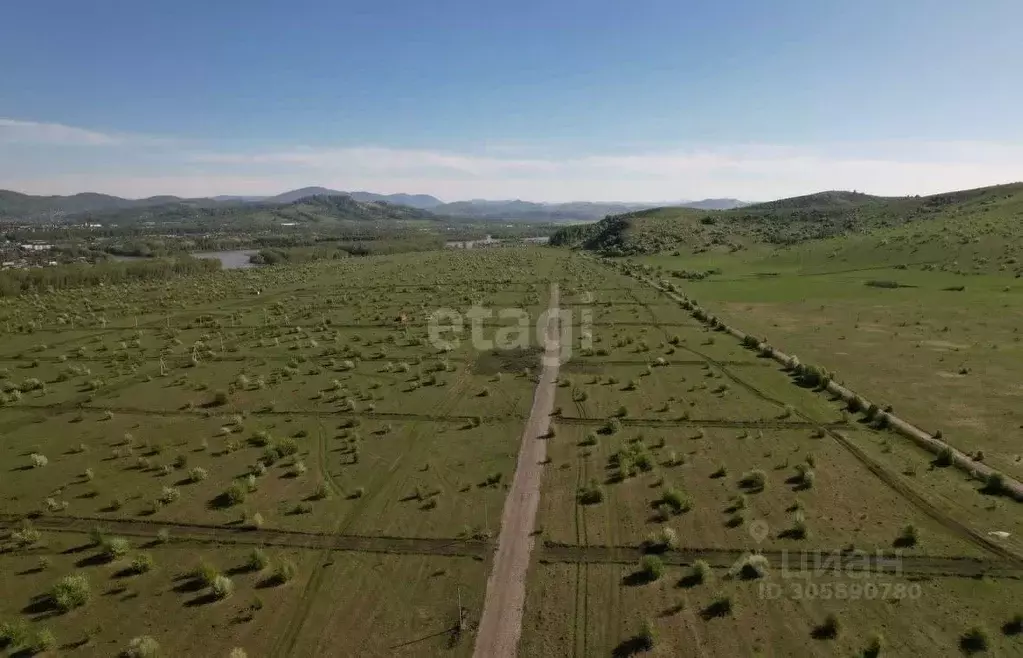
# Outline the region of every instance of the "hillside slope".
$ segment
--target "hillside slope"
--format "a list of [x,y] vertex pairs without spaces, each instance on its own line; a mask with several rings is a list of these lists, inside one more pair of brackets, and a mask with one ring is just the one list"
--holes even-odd
[[177,203],[197,207],[213,206],[218,203],[212,199],[184,199],[179,197],[166,195],[139,199],[128,199],[99,193],[83,193],[67,196],[34,196],[8,190],[0,190],[0,219],[37,219],[90,212],[121,209],[144,208]]
[[[457,217],[470,217],[500,220],[516,220],[554,222],[572,222],[591,221],[610,215],[629,213],[646,210],[664,204],[640,203],[586,202],[542,203],[514,200],[500,201],[482,200],[470,200],[443,204],[431,209],[437,213]],[[746,204],[738,200],[721,198],[680,203],[679,207],[707,209],[732,209]]]
[[1010,232],[1013,236],[1023,216],[1023,182],[919,197],[885,198],[850,192],[828,192],[765,203],[727,211],[699,211],[683,208],[662,208],[612,216],[591,225],[571,227],[558,231],[552,238],[552,244],[587,249],[610,255],[650,254],[666,251],[700,252],[722,248],[733,251],[756,244],[789,245],[842,236],[877,234],[890,230],[894,239],[902,235],[898,230],[921,232],[916,238],[946,241],[959,234],[961,239],[974,239],[977,224],[989,221],[993,233]]
[[93,221],[107,225],[114,224],[150,223],[158,225],[181,224],[209,224],[220,228],[236,225],[268,226],[278,224],[320,225],[327,226],[342,223],[397,223],[413,221],[438,221],[438,217],[424,210],[378,202],[359,202],[348,196],[311,196],[289,203],[273,203],[265,202],[238,204],[220,204],[209,207],[199,207],[186,203],[172,203],[146,208],[132,208],[84,213],[74,216],[80,221]]

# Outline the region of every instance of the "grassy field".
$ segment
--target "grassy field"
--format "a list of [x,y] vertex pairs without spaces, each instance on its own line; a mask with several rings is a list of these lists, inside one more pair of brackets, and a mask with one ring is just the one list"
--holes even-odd
[[[967,452],[982,451],[985,462],[1016,477],[1023,477],[1023,451],[1018,444],[1023,418],[1019,410],[1023,389],[1018,382],[1023,351],[1018,327],[1023,326],[1023,287],[1015,277],[1003,274],[959,275],[947,272],[897,268],[891,260],[876,267],[860,262],[841,263],[824,258],[819,248],[805,248],[782,255],[713,260],[724,270],[722,277],[684,283],[685,292],[726,321],[797,355],[806,362],[824,365],[849,387],[892,404],[900,416],[932,431],[940,430],[949,443]],[[669,270],[700,265],[684,257],[646,257],[640,262]],[[896,282],[900,288],[885,288],[870,282]]]
[[[530,248],[405,254],[243,271],[0,300],[0,464],[0,625],[0,651],[9,654],[114,655],[152,640],[164,655],[229,656],[236,647],[253,656],[470,656],[508,484],[512,479],[539,365],[535,321],[547,304],[551,282],[559,284],[571,357],[561,370],[548,449],[520,654],[524,656],[701,655],[863,655],[874,632],[884,636],[884,655],[956,655],[972,625],[982,625],[990,653],[1009,656],[1023,649],[1010,621],[1021,605],[1017,502],[981,493],[979,484],[894,434],[865,425],[827,396],[796,385],[789,374],[724,332],[711,331],[661,290],[589,257],[555,249]],[[989,382],[986,366],[1011,368],[1011,339],[997,348],[923,346],[938,320],[897,328],[903,338],[865,331],[826,339],[832,327],[800,314],[822,305],[839,320],[860,307],[862,328],[910,316],[913,306],[978,295],[987,317],[966,315],[1008,332],[1010,313],[997,313],[997,275],[977,275],[961,293],[942,290],[947,272],[813,273],[807,265],[763,264],[749,250],[717,276],[680,283],[693,299],[809,362],[825,364],[854,388],[944,428],[951,443],[984,450],[986,462],[1012,472],[1012,434],[970,433],[946,419],[941,384]],[[521,348],[503,351],[473,340],[467,319],[458,341],[442,347],[430,333],[432,312],[522,308],[528,320]],[[645,277],[671,279],[671,270],[706,266],[700,255],[644,257]],[[913,377],[935,359],[969,353],[968,373],[917,382]],[[804,556],[862,563],[863,570],[792,578]],[[487,340],[521,328],[513,315],[493,313],[475,329]],[[995,424],[1000,406],[970,387],[971,417]],[[862,285],[864,277],[895,277],[918,288],[884,289]],[[967,345],[955,324],[932,340]],[[804,280],[815,296],[802,301],[792,282]],[[832,359],[840,343],[848,361]]]
[[[441,350],[430,337],[429,316],[435,309],[523,308],[533,321],[546,306],[549,284],[569,266],[541,250],[506,250],[490,253],[424,253],[245,271],[1,301],[0,401],[2,533],[3,589],[0,623],[9,623],[0,647],[13,655],[54,643],[69,655],[115,655],[136,638],[150,637],[162,647],[162,655],[226,655],[236,646],[252,655],[467,656],[473,645],[459,631],[459,609],[467,622],[478,616],[485,588],[488,545],[496,531],[532,394],[536,332],[525,332],[525,348],[518,356],[473,345],[468,320],[458,343]],[[49,593],[63,577],[85,575],[91,591],[87,604],[63,612]],[[220,597],[209,583],[189,576],[202,558],[231,580],[231,592]],[[515,323],[496,314],[481,323],[482,337],[492,339]],[[261,545],[272,564],[250,570],[239,566]],[[279,554],[295,567],[285,583],[273,581]],[[156,566],[140,574],[128,573],[143,550]]]
[[[1010,619],[1020,605],[1018,503],[981,493],[982,484],[959,472],[934,465],[933,456],[901,437],[865,424],[829,397],[797,385],[777,363],[743,347],[737,339],[704,326],[676,302],[643,281],[591,260],[594,267],[603,267],[604,296],[614,305],[613,317],[597,311],[592,347],[563,368],[555,435],[549,438],[547,471],[538,530],[543,541],[531,581],[521,655],[920,655],[958,655],[984,644],[996,656],[1023,652]],[[786,275],[757,277],[752,264],[733,279],[726,273],[696,282],[671,278],[672,270],[694,270],[729,261],[707,257],[654,256],[637,259],[632,271],[652,280],[674,280],[689,296],[744,329],[749,304],[727,302],[747,296],[769,305]],[[811,362],[833,366],[854,389],[893,404],[898,412],[934,401],[905,394],[910,386],[878,388],[845,377],[845,370],[808,347],[829,342],[807,338],[825,330],[804,319],[797,334],[762,330],[772,343]],[[835,564],[875,558],[891,567],[857,571],[832,567],[813,573],[814,559]],[[878,350],[855,352],[859,372],[871,372]],[[741,567],[750,551],[762,554],[763,565],[748,573]],[[903,292],[865,286],[859,281],[854,292],[864,296]],[[834,309],[855,296],[847,286],[845,296],[826,303]],[[823,275],[806,277],[826,295]],[[850,594],[847,585],[856,583],[872,595]],[[696,570],[705,569],[707,585],[693,582]],[[984,626],[983,641],[970,634],[973,625]],[[898,368],[901,361],[892,358],[877,369]],[[874,633],[884,650],[871,654]],[[837,616],[836,629],[825,623],[829,613]],[[1009,537],[995,540],[990,532],[1005,530]]]

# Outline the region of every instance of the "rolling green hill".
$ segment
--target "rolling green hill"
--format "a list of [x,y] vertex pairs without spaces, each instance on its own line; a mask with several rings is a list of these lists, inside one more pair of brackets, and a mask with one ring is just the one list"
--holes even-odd
[[182,200],[145,207],[131,207],[81,212],[69,216],[72,220],[95,222],[106,226],[117,225],[151,224],[159,226],[176,226],[183,225],[225,228],[244,226],[254,227],[293,224],[314,228],[358,223],[395,224],[414,222],[437,222],[439,217],[424,210],[378,202],[359,202],[347,196],[311,196],[289,203],[220,203],[207,206],[195,204]]
[[820,249],[831,250],[826,241],[844,236],[855,242],[856,235],[877,248],[903,246],[907,256],[912,256],[931,246],[941,245],[944,250],[953,245],[988,244],[982,251],[1002,245],[1001,253],[1014,250],[1023,229],[1023,183],[1012,184],[919,197],[878,197],[852,192],[828,192],[765,203],[727,211],[699,211],[683,208],[661,208],[608,217],[594,224],[568,227],[557,232],[552,238],[552,244],[587,249],[609,255],[633,255],[680,251],[695,253],[739,250],[757,245],[794,245],[821,240]]
[[193,207],[209,206],[217,204],[213,199],[184,199],[174,196],[159,196],[140,199],[129,199],[98,193],[83,193],[67,196],[34,196],[8,190],[0,190],[0,219],[45,219],[49,217],[110,210],[155,207],[171,204],[184,204]]

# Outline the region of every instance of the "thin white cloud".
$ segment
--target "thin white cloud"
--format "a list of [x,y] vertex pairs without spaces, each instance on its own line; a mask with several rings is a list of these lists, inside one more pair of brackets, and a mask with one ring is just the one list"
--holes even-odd
[[185,145],[184,141],[165,137],[117,132],[104,132],[57,123],[39,122],[0,117],[0,144],[20,144],[46,146],[91,147],[119,147],[124,146],[147,147]]
[[[1023,145],[982,142],[852,142],[803,146],[780,144],[708,145],[556,157],[534,144],[502,149],[500,140],[482,144],[476,153],[374,146],[346,147],[289,147],[275,150],[247,151],[185,141],[100,132],[58,124],[0,118],[0,144],[18,142],[32,149],[33,169],[30,173],[0,150],[0,187],[44,195],[96,191],[134,197],[167,194],[206,196],[222,194],[272,194],[298,187],[318,185],[344,190],[368,190],[383,193],[429,193],[445,200],[476,198],[516,198],[540,201],[604,200],[655,201],[727,196],[751,200],[764,200],[830,189],[853,189],[883,195],[925,194],[1023,180]],[[62,146],[119,147],[104,151],[105,169],[97,170],[92,160],[71,160]]]
[[191,157],[196,163],[235,165],[283,165],[325,170],[336,173],[349,172],[359,174],[369,173],[399,176],[415,172],[447,172],[475,176],[523,173],[554,172],[559,163],[540,159],[520,159],[479,156],[438,151],[396,149],[377,147],[355,147],[351,148],[325,149],[301,148],[275,152],[249,153],[200,153]]
[[77,146],[109,146],[123,143],[123,138],[114,135],[56,123],[46,123],[0,118],[0,143],[20,143]]

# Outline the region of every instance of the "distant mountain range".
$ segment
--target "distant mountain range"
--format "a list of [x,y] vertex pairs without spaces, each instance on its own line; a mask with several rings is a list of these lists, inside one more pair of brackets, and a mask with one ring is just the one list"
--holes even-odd
[[210,198],[184,198],[166,195],[137,199],[129,199],[97,193],[83,193],[67,196],[35,196],[0,189],[0,218],[41,219],[64,215],[147,208],[176,204],[196,208],[253,204],[287,204],[307,198],[344,196],[361,203],[384,203],[424,210],[441,217],[473,218],[500,221],[574,222],[598,220],[608,215],[627,213],[656,207],[677,206],[701,209],[730,209],[749,205],[736,199],[718,199],[657,203],[599,203],[595,202],[539,203],[516,200],[495,201],[478,199],[445,203],[433,196],[422,194],[379,194],[362,191],[347,192],[321,187],[306,187],[271,196],[218,196]]

